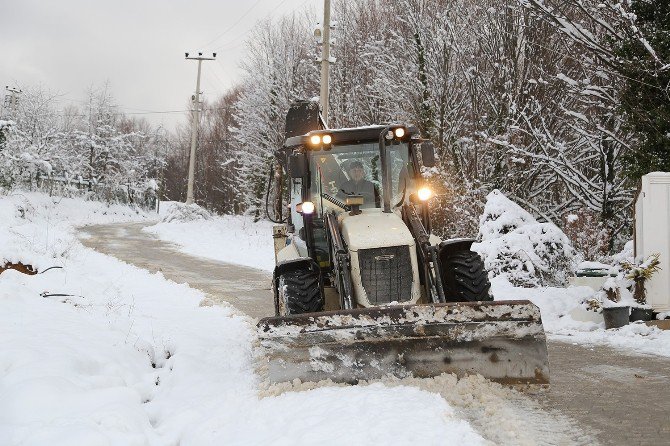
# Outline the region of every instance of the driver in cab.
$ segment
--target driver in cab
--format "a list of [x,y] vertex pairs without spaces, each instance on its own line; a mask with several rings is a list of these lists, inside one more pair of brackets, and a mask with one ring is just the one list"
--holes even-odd
[[372,207],[373,202],[375,207],[380,207],[380,195],[378,189],[372,182],[365,179],[365,171],[361,161],[356,160],[350,163],[348,172],[349,174],[349,179],[341,185],[338,195],[343,199],[350,195],[359,195],[363,196],[364,204],[362,207]]

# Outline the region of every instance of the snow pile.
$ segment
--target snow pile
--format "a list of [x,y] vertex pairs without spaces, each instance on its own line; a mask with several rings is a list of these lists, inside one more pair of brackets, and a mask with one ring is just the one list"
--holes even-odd
[[[62,265],[76,242],[74,238],[74,226],[97,223],[110,223],[120,221],[142,221],[147,219],[147,215],[141,210],[119,205],[111,205],[93,201],[49,196],[45,194],[33,192],[14,192],[5,196],[0,195],[0,266],[8,262],[30,264],[39,271],[49,267]],[[39,224],[40,230],[35,226]]]
[[165,211],[162,215],[161,220],[166,223],[175,222],[189,222],[199,220],[209,220],[212,218],[212,214],[204,208],[194,203],[190,204],[186,204],[177,202],[165,202],[160,205],[163,206]]
[[[72,224],[138,219],[133,211],[109,213],[109,206],[77,200],[53,201],[48,197],[35,194],[21,199],[16,196],[0,198],[2,248],[9,242],[16,257],[28,262],[46,257],[64,267],[30,277],[11,270],[0,275],[0,445],[133,445],[288,444],[409,444],[485,444],[484,440],[437,394],[406,386],[392,388],[379,384],[366,387],[324,388],[306,392],[260,397],[254,367],[255,326],[249,318],[239,315],[232,307],[199,305],[205,296],[197,290],[165,280],[160,273],[153,274],[83,247],[76,239]],[[44,255],[44,242],[55,240],[69,248]],[[346,430],[337,414],[349,413]]]
[[494,190],[487,197],[484,213],[480,219],[479,243],[473,244],[473,249],[481,255],[487,269],[495,275],[505,274],[514,285],[530,287],[535,286],[557,286],[564,285],[576,266],[576,253],[565,234],[557,227],[550,223],[540,223],[529,213],[503,195],[500,191]]
[[634,241],[630,239],[624,246],[621,252],[614,254],[611,258],[613,263],[620,265],[627,263],[631,264],[635,263],[634,260]]
[[[589,287],[574,287],[564,288],[554,287],[534,288],[514,287],[504,275],[492,279],[492,290],[495,300],[511,300],[528,299],[540,308],[544,328],[550,339],[589,345],[603,345],[640,354],[650,354],[670,357],[670,332],[647,326],[643,323],[633,323],[618,329],[606,330],[601,317],[590,320],[584,316],[592,312],[586,310],[588,300],[594,298],[594,291]],[[622,300],[632,301],[632,295],[625,297],[622,292]]]
[[207,213],[208,218],[197,219],[182,218],[191,207],[179,203],[169,202],[161,204],[161,212],[165,211],[161,222],[153,226],[144,228],[145,231],[181,247],[181,251],[193,255],[270,271],[274,268],[274,248],[272,234],[272,223],[267,221],[254,222],[251,217],[226,215],[218,216]]
[[[458,379],[453,375],[443,374],[433,378],[403,378],[387,377],[381,380],[371,382],[359,381],[358,386],[378,386],[380,382],[389,387],[397,387],[410,386],[440,394],[449,404],[458,408],[484,437],[492,444],[504,446],[557,444],[572,445],[595,445],[595,440],[578,428],[573,421],[554,411],[550,412],[544,411],[532,398],[527,398],[519,392],[488,380],[479,375],[473,375]],[[290,391],[304,391],[326,386],[347,386],[327,380],[316,383],[286,383],[272,386],[266,390],[267,394],[275,395]],[[446,437],[441,444],[459,444]]]

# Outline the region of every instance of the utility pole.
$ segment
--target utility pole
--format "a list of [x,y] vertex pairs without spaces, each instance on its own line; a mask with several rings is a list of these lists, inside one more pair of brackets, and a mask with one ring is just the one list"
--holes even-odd
[[336,60],[330,56],[330,49],[331,41],[330,36],[331,22],[330,18],[331,0],[324,0],[324,16],[322,28],[315,31],[315,36],[322,39],[321,71],[320,86],[320,102],[323,119],[327,126],[328,121],[329,101],[329,73],[330,63],[332,63]]
[[216,53],[212,53],[212,57],[203,57],[203,53],[199,52],[197,57],[189,57],[189,52],[185,53],[185,58],[189,60],[198,60],[198,65],[197,78],[195,95],[193,97],[194,106],[193,110],[192,133],[189,166],[186,205],[194,203],[194,180],[195,158],[200,112],[200,88],[201,66],[203,60],[215,60],[216,56]]
[[18,110],[19,94],[21,94],[22,90],[12,87],[6,86],[6,92],[4,100],[4,111],[3,115],[7,117],[16,119]]

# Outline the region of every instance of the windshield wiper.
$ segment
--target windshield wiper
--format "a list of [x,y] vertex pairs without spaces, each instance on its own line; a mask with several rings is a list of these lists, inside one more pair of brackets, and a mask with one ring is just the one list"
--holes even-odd
[[339,207],[345,210],[346,211],[350,211],[351,209],[350,207],[340,200],[326,193],[321,193],[321,197],[325,198],[326,200]]
[[405,199],[405,198],[407,187],[406,183],[405,186],[404,185],[402,196],[400,200],[394,207],[398,207],[402,205],[404,203]]

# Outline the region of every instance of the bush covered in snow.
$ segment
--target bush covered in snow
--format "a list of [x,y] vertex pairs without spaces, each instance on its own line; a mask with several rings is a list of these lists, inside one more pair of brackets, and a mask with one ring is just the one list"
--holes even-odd
[[207,210],[194,203],[189,205],[177,202],[169,202],[169,208],[161,220],[168,223],[173,222],[187,222],[199,220],[209,220],[213,217]]
[[634,240],[630,240],[625,243],[623,250],[618,253],[613,254],[611,257],[611,262],[616,265],[620,266],[625,263],[630,263],[630,264],[634,263]]
[[495,275],[506,273],[510,282],[518,286],[563,286],[576,267],[576,253],[565,234],[556,226],[550,223],[540,223],[529,213],[503,195],[500,191],[494,190],[487,197],[484,213],[480,218],[479,243],[473,244],[473,249],[479,253],[484,260],[486,268]]

